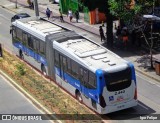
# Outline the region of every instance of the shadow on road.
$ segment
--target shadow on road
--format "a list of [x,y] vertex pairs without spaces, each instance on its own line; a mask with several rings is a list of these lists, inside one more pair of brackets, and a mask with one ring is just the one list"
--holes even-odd
[[156,111],[149,107],[143,103],[139,101],[138,100],[138,105],[135,107],[123,110],[108,114],[104,115],[102,115],[103,118],[108,117],[110,118],[108,119],[115,120],[139,120],[140,118],[140,116],[144,116],[148,115],[147,116],[152,114],[156,112]]

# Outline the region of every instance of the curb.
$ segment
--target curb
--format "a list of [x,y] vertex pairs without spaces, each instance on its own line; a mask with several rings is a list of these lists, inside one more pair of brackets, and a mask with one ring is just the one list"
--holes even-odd
[[158,79],[154,77],[149,75],[143,71],[138,69],[139,68],[135,67],[135,70],[140,73],[148,77],[149,78],[150,78],[158,82],[160,82],[160,79]]
[[[55,114],[51,112],[47,109],[34,98],[21,87],[11,78],[5,73],[0,69],[0,74],[10,82],[16,89],[22,93],[23,93],[23,95],[29,99],[31,102],[32,100],[32,102],[36,107],[42,111],[47,114]],[[61,121],[57,119],[58,118],[53,115],[51,115],[52,118],[56,120],[57,123],[63,123]],[[52,120],[51,122],[53,122]]]

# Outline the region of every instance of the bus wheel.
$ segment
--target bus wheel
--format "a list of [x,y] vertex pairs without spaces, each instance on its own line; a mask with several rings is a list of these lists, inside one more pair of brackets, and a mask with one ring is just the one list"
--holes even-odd
[[24,58],[22,51],[20,49],[19,56],[21,59],[25,59]]
[[82,97],[80,92],[77,92],[76,95],[77,100],[81,103],[83,102]]
[[46,76],[47,75],[45,66],[43,65],[42,64],[41,68],[43,75]]

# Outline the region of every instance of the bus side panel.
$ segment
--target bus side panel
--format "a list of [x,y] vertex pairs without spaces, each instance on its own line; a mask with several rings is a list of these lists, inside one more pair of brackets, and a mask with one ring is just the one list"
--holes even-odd
[[[46,60],[45,58],[39,55],[32,50],[26,47],[21,43],[17,41],[18,42],[13,42],[14,50],[14,51],[17,56],[21,55],[19,54],[20,50],[21,50],[24,57],[24,60],[28,63],[33,66],[40,71],[41,71],[41,63],[43,63],[46,67],[47,65]],[[38,57],[38,59],[37,61],[34,57],[35,53]],[[47,66],[46,68],[47,71]]]

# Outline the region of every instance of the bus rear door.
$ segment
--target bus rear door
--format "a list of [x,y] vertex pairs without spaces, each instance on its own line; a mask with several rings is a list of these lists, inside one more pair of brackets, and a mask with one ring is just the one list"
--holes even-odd
[[[65,80],[64,71],[64,65],[66,62],[66,58],[61,55],[60,56],[60,77],[64,80]],[[62,84],[61,82],[60,84]]]

